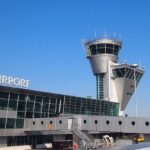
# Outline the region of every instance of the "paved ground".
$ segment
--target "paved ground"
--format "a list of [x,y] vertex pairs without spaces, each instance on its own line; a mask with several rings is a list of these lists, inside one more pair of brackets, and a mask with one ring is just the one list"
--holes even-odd
[[[124,146],[117,147],[107,148],[100,148],[96,150],[138,150],[136,149],[141,150],[150,150],[150,142],[143,142],[145,143],[135,144]],[[32,149],[28,146],[13,146],[15,147],[10,147],[0,148],[0,150],[30,150]],[[46,148],[48,149],[33,149],[36,150],[55,150],[51,148]]]

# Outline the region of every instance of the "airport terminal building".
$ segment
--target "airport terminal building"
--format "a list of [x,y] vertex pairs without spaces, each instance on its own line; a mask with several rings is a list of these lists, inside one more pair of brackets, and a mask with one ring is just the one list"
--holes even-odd
[[[59,118],[60,116],[81,115],[90,115],[113,116],[118,116],[119,109],[119,105],[120,104],[106,101],[101,101],[93,99],[64,95],[54,93],[50,93],[30,90],[12,87],[0,86],[0,142],[5,141],[5,144],[9,146],[12,145],[27,145],[32,143],[32,140],[38,138],[37,143],[42,144],[43,143],[42,138],[46,142],[52,142],[52,135],[40,135],[42,134],[37,135],[37,132],[33,132],[35,125],[38,131],[42,126],[42,130],[49,130],[53,123],[50,120],[50,118]],[[38,127],[34,120],[39,120]],[[29,127],[29,121],[31,124]],[[26,132],[30,132],[27,135]],[[33,126],[33,128],[30,127]],[[40,137],[43,136],[43,138]]]
[[[94,140],[101,139],[104,134],[111,135],[115,140],[116,136],[120,138],[124,135],[131,137],[136,134],[144,134],[150,141],[150,118],[134,117],[124,117],[120,115],[125,109],[129,101],[136,89],[144,73],[144,70],[140,68],[135,64],[118,64],[118,55],[122,45],[122,41],[115,38],[111,38],[104,36],[103,38],[95,39],[85,42],[85,46],[87,54],[87,57],[90,61],[93,73],[96,77],[96,93],[97,97],[96,99],[73,96],[32,90],[27,89],[29,81],[22,79],[9,77],[0,75],[0,147],[3,147],[19,145],[31,145],[33,149],[39,144],[52,143],[54,150],[67,149],[83,149],[92,148],[97,146]],[[74,144],[78,144],[78,148],[74,148]]]
[[[13,146],[25,145],[29,145],[33,148],[40,144],[52,143],[54,150],[60,150],[62,145],[65,145],[63,149],[70,147],[72,148],[74,142],[78,143],[80,148],[84,145],[77,142],[82,140],[87,142],[84,148],[87,147],[91,147],[94,138],[102,138],[103,135],[107,134],[113,136],[113,138],[125,135],[130,137],[137,134],[143,134],[147,135],[150,140],[150,118],[130,117],[125,117],[119,116],[119,104],[114,102],[85,98],[72,96],[53,93],[44,92],[36,91],[25,89],[4,86],[0,86],[0,147]],[[88,142],[84,139],[86,135],[89,141]],[[78,140],[76,140],[76,135],[78,136]]]

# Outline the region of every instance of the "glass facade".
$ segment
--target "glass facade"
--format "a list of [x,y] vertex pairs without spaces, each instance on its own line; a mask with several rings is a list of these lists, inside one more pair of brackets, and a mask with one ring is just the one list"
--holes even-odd
[[22,136],[8,137],[7,144],[7,146],[11,146],[26,145],[33,145],[33,143],[39,144],[48,143],[52,142],[53,140],[52,135],[29,135],[31,136],[27,135],[29,136]]
[[102,72],[101,74],[97,74],[96,77],[97,91],[97,99],[100,100],[104,100],[104,75]]
[[[121,67],[123,68],[119,68],[113,69],[113,72],[116,78],[127,77],[125,78],[132,79],[133,81],[134,77],[134,69],[133,69],[126,67]],[[140,72],[135,70],[135,77],[136,81],[140,81],[140,80],[143,75],[144,74]]]
[[[97,115],[101,115],[118,116],[119,104],[105,101],[99,101],[92,99],[78,97],[63,95],[51,93],[42,92],[23,89],[16,89],[18,88],[0,86],[0,110],[4,113],[3,117],[0,118],[0,129],[4,129],[5,128],[9,129],[16,128],[23,128],[25,118],[46,118],[59,116],[61,114],[84,114]],[[16,113],[15,117],[14,118],[13,113]],[[12,112],[12,117],[10,113],[7,112]]]
[[114,103],[106,101],[90,99],[82,98],[67,96],[65,98],[64,113],[75,114],[89,115],[93,115],[110,116],[118,116],[119,110],[119,105],[118,103]]

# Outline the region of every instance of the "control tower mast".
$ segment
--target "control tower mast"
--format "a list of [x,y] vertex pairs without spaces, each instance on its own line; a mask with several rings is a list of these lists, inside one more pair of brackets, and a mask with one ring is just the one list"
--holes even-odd
[[[85,42],[85,46],[87,54],[87,58],[89,59],[92,69],[93,73],[96,77],[97,100],[104,100],[121,103],[120,104],[120,111],[124,110],[129,100],[133,94],[144,72],[144,71],[140,69],[137,67],[133,67],[133,65],[123,64],[119,64],[118,61],[118,55],[122,46],[122,41],[119,39],[115,38],[111,38],[105,35],[103,38],[96,39],[90,40]],[[136,86],[135,83],[134,78],[135,80],[136,78]]]

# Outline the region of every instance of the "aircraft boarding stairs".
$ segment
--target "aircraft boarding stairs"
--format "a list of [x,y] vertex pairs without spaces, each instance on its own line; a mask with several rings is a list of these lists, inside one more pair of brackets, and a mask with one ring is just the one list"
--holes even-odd
[[91,150],[98,147],[98,145],[94,142],[94,138],[85,132],[81,131],[82,130],[75,129],[74,132],[78,137],[79,140],[78,141],[79,150],[90,150],[91,148]]

